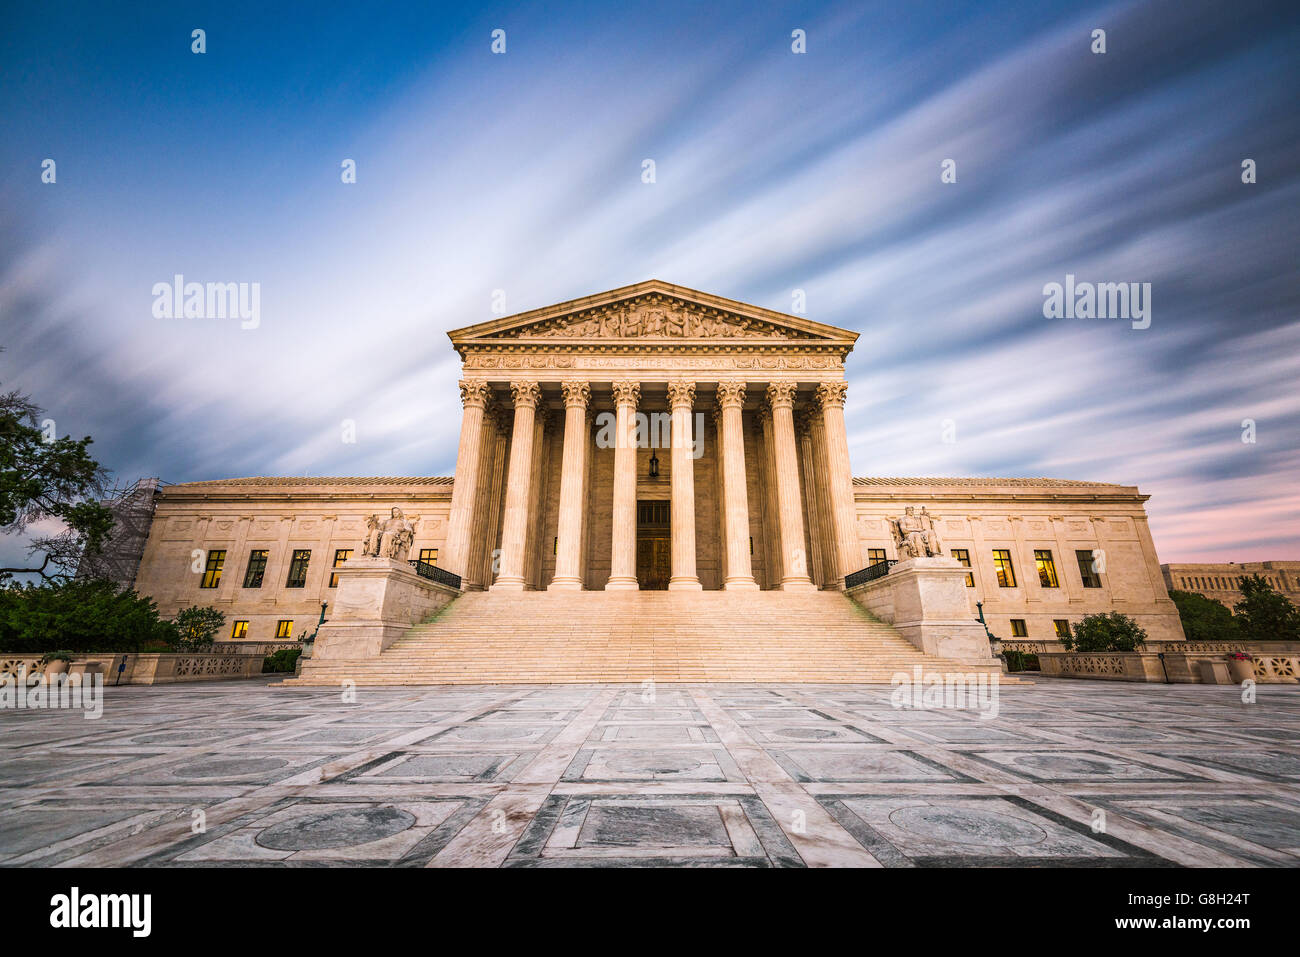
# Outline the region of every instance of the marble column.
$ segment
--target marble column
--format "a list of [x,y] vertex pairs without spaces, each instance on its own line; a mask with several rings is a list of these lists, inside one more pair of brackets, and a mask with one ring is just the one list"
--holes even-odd
[[541,587],[540,578],[541,568],[542,538],[544,526],[546,483],[547,433],[551,417],[548,407],[543,403],[537,407],[534,420],[530,486],[525,552],[524,573],[527,588],[531,590]]
[[827,472],[826,477],[830,501],[835,550],[834,577],[839,588],[843,589],[845,576],[861,568],[861,546],[857,538],[856,515],[845,420],[843,410],[847,388],[845,382],[824,382],[817,387],[816,397],[823,422]]
[[722,411],[723,441],[723,475],[725,490],[727,575],[723,587],[730,590],[757,590],[758,586],[753,576],[749,542],[750,538],[742,409],[745,396],[745,383],[738,381],[725,381],[718,384],[718,401]]
[[511,390],[514,400],[514,418],[506,483],[506,497],[502,531],[500,570],[492,589],[507,591],[521,591],[525,588],[524,566],[533,461],[532,453],[536,408],[541,396],[539,385],[534,382],[511,382]]
[[793,404],[798,387],[793,383],[771,383],[767,391],[767,398],[771,408],[777,495],[781,543],[782,576],[780,585],[783,590],[802,591],[815,590],[808,572],[796,442],[794,429]]
[[807,522],[806,538],[808,545],[812,579],[815,585],[820,588],[825,584],[827,576],[825,569],[826,563],[823,557],[821,523],[819,515],[818,478],[815,469],[815,454],[813,450],[813,434],[812,421],[808,411],[804,410],[796,415],[795,425],[802,469],[801,476]]
[[561,384],[565,407],[565,416],[555,571],[548,590],[580,590],[584,587],[581,564],[585,478],[587,455],[587,410],[591,392],[588,382],[566,381]]
[[469,543],[467,549],[467,573],[463,574],[462,587],[467,590],[482,590],[492,583],[491,549],[495,546],[490,537],[494,536],[492,515],[499,504],[499,479],[502,464],[499,460],[504,443],[504,413],[491,399],[483,415],[482,439],[477,486],[476,505],[470,520]]
[[671,414],[671,505],[670,509],[671,529],[671,576],[668,586],[669,590],[701,590],[702,586],[697,574],[696,547],[693,438],[693,404],[695,396],[694,382],[678,380],[668,384],[668,396]]
[[612,384],[616,411],[615,434],[615,455],[612,497],[611,572],[605,590],[635,590],[640,587],[636,576],[636,472],[637,458],[635,414],[639,398],[639,383],[630,381],[617,381]]
[[478,484],[483,438],[484,413],[490,398],[490,389],[486,382],[479,380],[461,380],[460,385],[463,413],[447,535],[439,565],[469,580],[473,577],[469,565],[469,556],[472,526],[478,494]]
[[718,550],[718,588],[722,588],[727,574],[726,524],[725,484],[723,480],[724,437],[721,408],[715,404],[711,412],[714,442],[713,463],[714,497],[716,505],[717,540],[720,544]]
[[769,404],[765,401],[760,404],[757,414],[758,425],[754,438],[759,439],[762,452],[758,467],[761,471],[763,496],[762,506],[763,549],[765,572],[765,588],[773,589],[778,586],[783,565],[775,469],[772,412]]

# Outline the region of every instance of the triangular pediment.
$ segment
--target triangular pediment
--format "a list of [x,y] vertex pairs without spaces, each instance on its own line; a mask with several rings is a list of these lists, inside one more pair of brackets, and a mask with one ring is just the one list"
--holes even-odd
[[607,342],[622,340],[705,343],[711,340],[786,341],[852,346],[858,333],[653,279],[642,283],[454,330],[448,334],[457,348],[477,343],[527,342]]

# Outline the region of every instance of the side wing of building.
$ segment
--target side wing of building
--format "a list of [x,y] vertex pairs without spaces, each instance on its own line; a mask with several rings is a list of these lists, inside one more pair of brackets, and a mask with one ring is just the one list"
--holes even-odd
[[366,531],[366,516],[377,513],[386,519],[392,506],[400,507],[417,530],[410,557],[435,561],[446,534],[452,486],[450,477],[409,478],[250,478],[168,485],[158,493],[152,524],[135,584],[136,590],[155,599],[162,615],[169,618],[186,606],[213,606],[226,614],[226,638],[268,641],[312,633],[321,615],[322,602],[332,606],[336,590],[331,581],[333,564],[360,550]]
[[940,537],[944,553],[968,564],[972,609],[980,601],[988,627],[996,637],[1051,641],[1086,615],[1116,611],[1134,618],[1155,642],[1184,639],[1177,610],[1169,598],[1148,523],[1143,496],[1136,487],[1049,479],[952,478],[857,478],[854,485],[863,567],[883,558],[898,558],[888,519],[903,515],[906,506],[925,507]]

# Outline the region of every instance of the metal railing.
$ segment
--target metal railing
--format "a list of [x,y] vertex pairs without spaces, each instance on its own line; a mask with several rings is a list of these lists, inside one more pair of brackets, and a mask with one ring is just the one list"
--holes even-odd
[[410,564],[419,576],[423,577],[459,590],[462,586],[462,581],[460,576],[445,569],[428,562],[417,560],[408,560]]
[[897,564],[897,560],[883,560],[846,576],[846,589],[887,575],[891,567]]

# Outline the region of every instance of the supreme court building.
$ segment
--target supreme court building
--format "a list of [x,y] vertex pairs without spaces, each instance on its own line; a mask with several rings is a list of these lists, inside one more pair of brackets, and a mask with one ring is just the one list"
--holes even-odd
[[[858,333],[654,280],[450,331],[450,341],[463,360],[461,425],[454,477],[238,478],[161,487],[136,586],[169,614],[186,605],[214,605],[225,612],[234,638],[263,641],[302,635],[334,601],[342,568],[360,557],[368,516],[399,508],[415,530],[409,557],[460,576],[455,605],[470,609],[476,592],[492,594],[495,612],[546,600],[528,593],[666,592],[655,613],[693,615],[708,592],[738,593],[769,618],[846,589],[846,578],[875,565],[883,574],[900,555],[895,522],[909,508],[922,510],[945,565],[959,564],[972,621],[979,613],[996,636],[1052,639],[1086,614],[1117,609],[1137,619],[1155,641],[1182,639],[1177,613],[1167,595],[1141,494],[1134,486],[1043,478],[854,478],[845,421],[845,363]],[[875,473],[883,462],[860,462]]]

